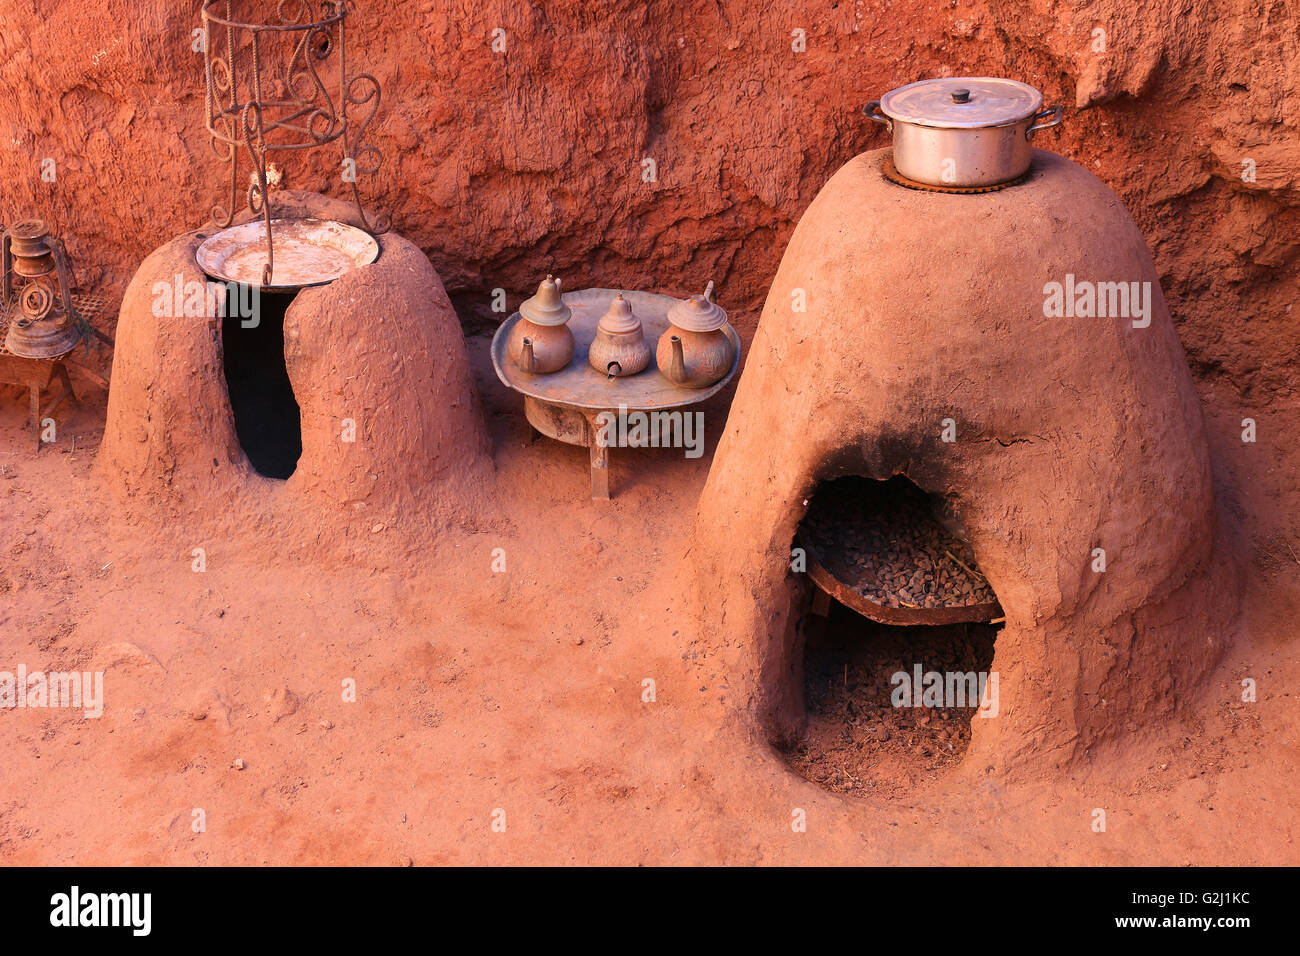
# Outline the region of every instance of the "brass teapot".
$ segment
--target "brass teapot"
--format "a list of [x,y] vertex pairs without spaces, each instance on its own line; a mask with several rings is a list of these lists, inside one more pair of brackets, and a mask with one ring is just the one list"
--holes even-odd
[[728,375],[735,357],[735,347],[728,333],[729,327],[726,312],[712,301],[714,284],[711,280],[702,295],[695,295],[673,307],[668,313],[669,327],[658,340],[656,358],[659,369],[671,382],[689,388],[706,388]]
[[588,360],[593,368],[613,378],[634,375],[647,367],[651,357],[650,345],[644,339],[641,321],[634,315],[631,305],[620,292],[612,300],[608,309],[599,322],[597,330],[588,352]]
[[536,295],[522,303],[519,310],[521,319],[511,330],[507,343],[507,351],[510,358],[519,369],[528,374],[546,374],[558,371],[567,366],[574,354],[574,338],[567,324],[572,313],[562,300],[561,281],[548,274],[546,278],[539,286]]

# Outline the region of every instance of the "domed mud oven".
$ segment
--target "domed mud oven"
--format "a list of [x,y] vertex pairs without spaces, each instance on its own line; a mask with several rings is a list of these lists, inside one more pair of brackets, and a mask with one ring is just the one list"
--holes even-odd
[[[871,507],[898,510],[898,494],[926,501],[988,591],[956,603],[993,603],[981,616],[1006,615],[989,665],[999,680],[996,718],[973,721],[967,764],[981,769],[1033,759],[1062,763],[1108,737],[1127,735],[1185,701],[1217,658],[1237,614],[1237,571],[1217,512],[1200,407],[1143,238],[1118,199],[1092,174],[1056,154],[1034,150],[1029,175],[1004,188],[973,195],[907,187],[887,178],[889,149],[855,157],[829,181],[801,219],[775,277],[699,507],[690,557],[702,624],[695,649],[711,673],[728,673],[750,728],[780,744],[798,740],[805,722],[804,647],[811,582],[798,561],[800,525],[819,499],[855,482]],[[1134,295],[1125,309],[1102,299],[1120,288]],[[925,587],[900,602],[927,606]],[[930,669],[919,648],[914,663]]]
[[[491,468],[491,458],[461,328],[440,280],[421,249],[392,231],[378,238],[378,258],[327,283],[289,293],[247,294],[247,287],[228,295],[221,315],[211,309],[211,286],[196,261],[196,251],[214,228],[179,235],[146,257],[125,293],[119,321],[105,436],[99,462],[120,500],[146,502],[246,526],[306,507],[316,515],[298,528],[314,535],[354,517],[366,525],[435,524],[464,515]],[[286,191],[273,195],[276,218],[354,222],[353,205],[315,194]],[[255,305],[248,320],[229,307],[235,299]]]

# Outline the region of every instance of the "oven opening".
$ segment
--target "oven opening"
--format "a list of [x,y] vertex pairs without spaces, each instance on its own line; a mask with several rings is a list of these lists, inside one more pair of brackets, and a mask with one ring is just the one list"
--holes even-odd
[[995,637],[1002,619],[1001,608],[949,506],[900,475],[883,482],[855,476],[822,482],[812,498],[794,544],[796,560],[802,552],[808,569],[797,626],[795,679],[801,679],[806,720],[803,735],[783,748],[789,766],[806,778],[836,793],[889,795],[906,790],[958,764],[970,741],[973,721],[997,717],[997,676],[992,670]]
[[293,474],[302,451],[300,411],[289,380],[284,353],[284,317],[294,297],[292,293],[261,293],[249,295],[246,287],[240,287],[237,294],[227,295],[222,321],[223,366],[236,432],[242,448],[254,469],[263,476],[276,479],[287,479]]

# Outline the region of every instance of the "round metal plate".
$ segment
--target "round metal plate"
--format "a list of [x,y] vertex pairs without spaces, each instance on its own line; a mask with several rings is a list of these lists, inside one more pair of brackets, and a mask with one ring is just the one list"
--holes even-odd
[[272,219],[274,262],[271,284],[262,286],[262,275],[268,252],[265,223],[261,219],[223,229],[204,241],[195,253],[199,267],[212,278],[263,288],[267,291],[289,291],[330,282],[354,269],[375,262],[380,252],[377,240],[363,230],[337,221],[312,219]]
[[802,540],[796,539],[796,543],[803,548],[807,557],[809,576],[817,587],[840,603],[869,619],[885,624],[901,626],[935,626],[959,623],[990,622],[1003,615],[999,602],[970,605],[946,606],[931,608],[887,607],[872,601],[856,590],[841,581],[825,568]]

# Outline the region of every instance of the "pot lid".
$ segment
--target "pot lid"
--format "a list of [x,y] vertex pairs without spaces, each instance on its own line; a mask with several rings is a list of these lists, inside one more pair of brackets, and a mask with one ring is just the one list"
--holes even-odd
[[708,332],[718,330],[727,324],[727,313],[711,300],[714,284],[711,280],[703,294],[694,295],[670,309],[667,316],[670,323],[683,330],[697,332]]
[[620,292],[612,300],[608,309],[598,322],[598,329],[610,333],[625,333],[637,331],[641,328],[641,322],[634,315],[631,305]]
[[1041,92],[1026,84],[1008,79],[989,77],[957,77],[924,80],[903,86],[883,95],[880,108],[891,120],[929,127],[963,129],[1002,126],[1025,120],[1041,109],[1043,100]]
[[548,326],[556,326],[565,324],[571,316],[571,310],[563,303],[561,291],[561,281],[548,274],[538,288],[536,295],[521,304],[519,311],[524,319],[537,325]]

